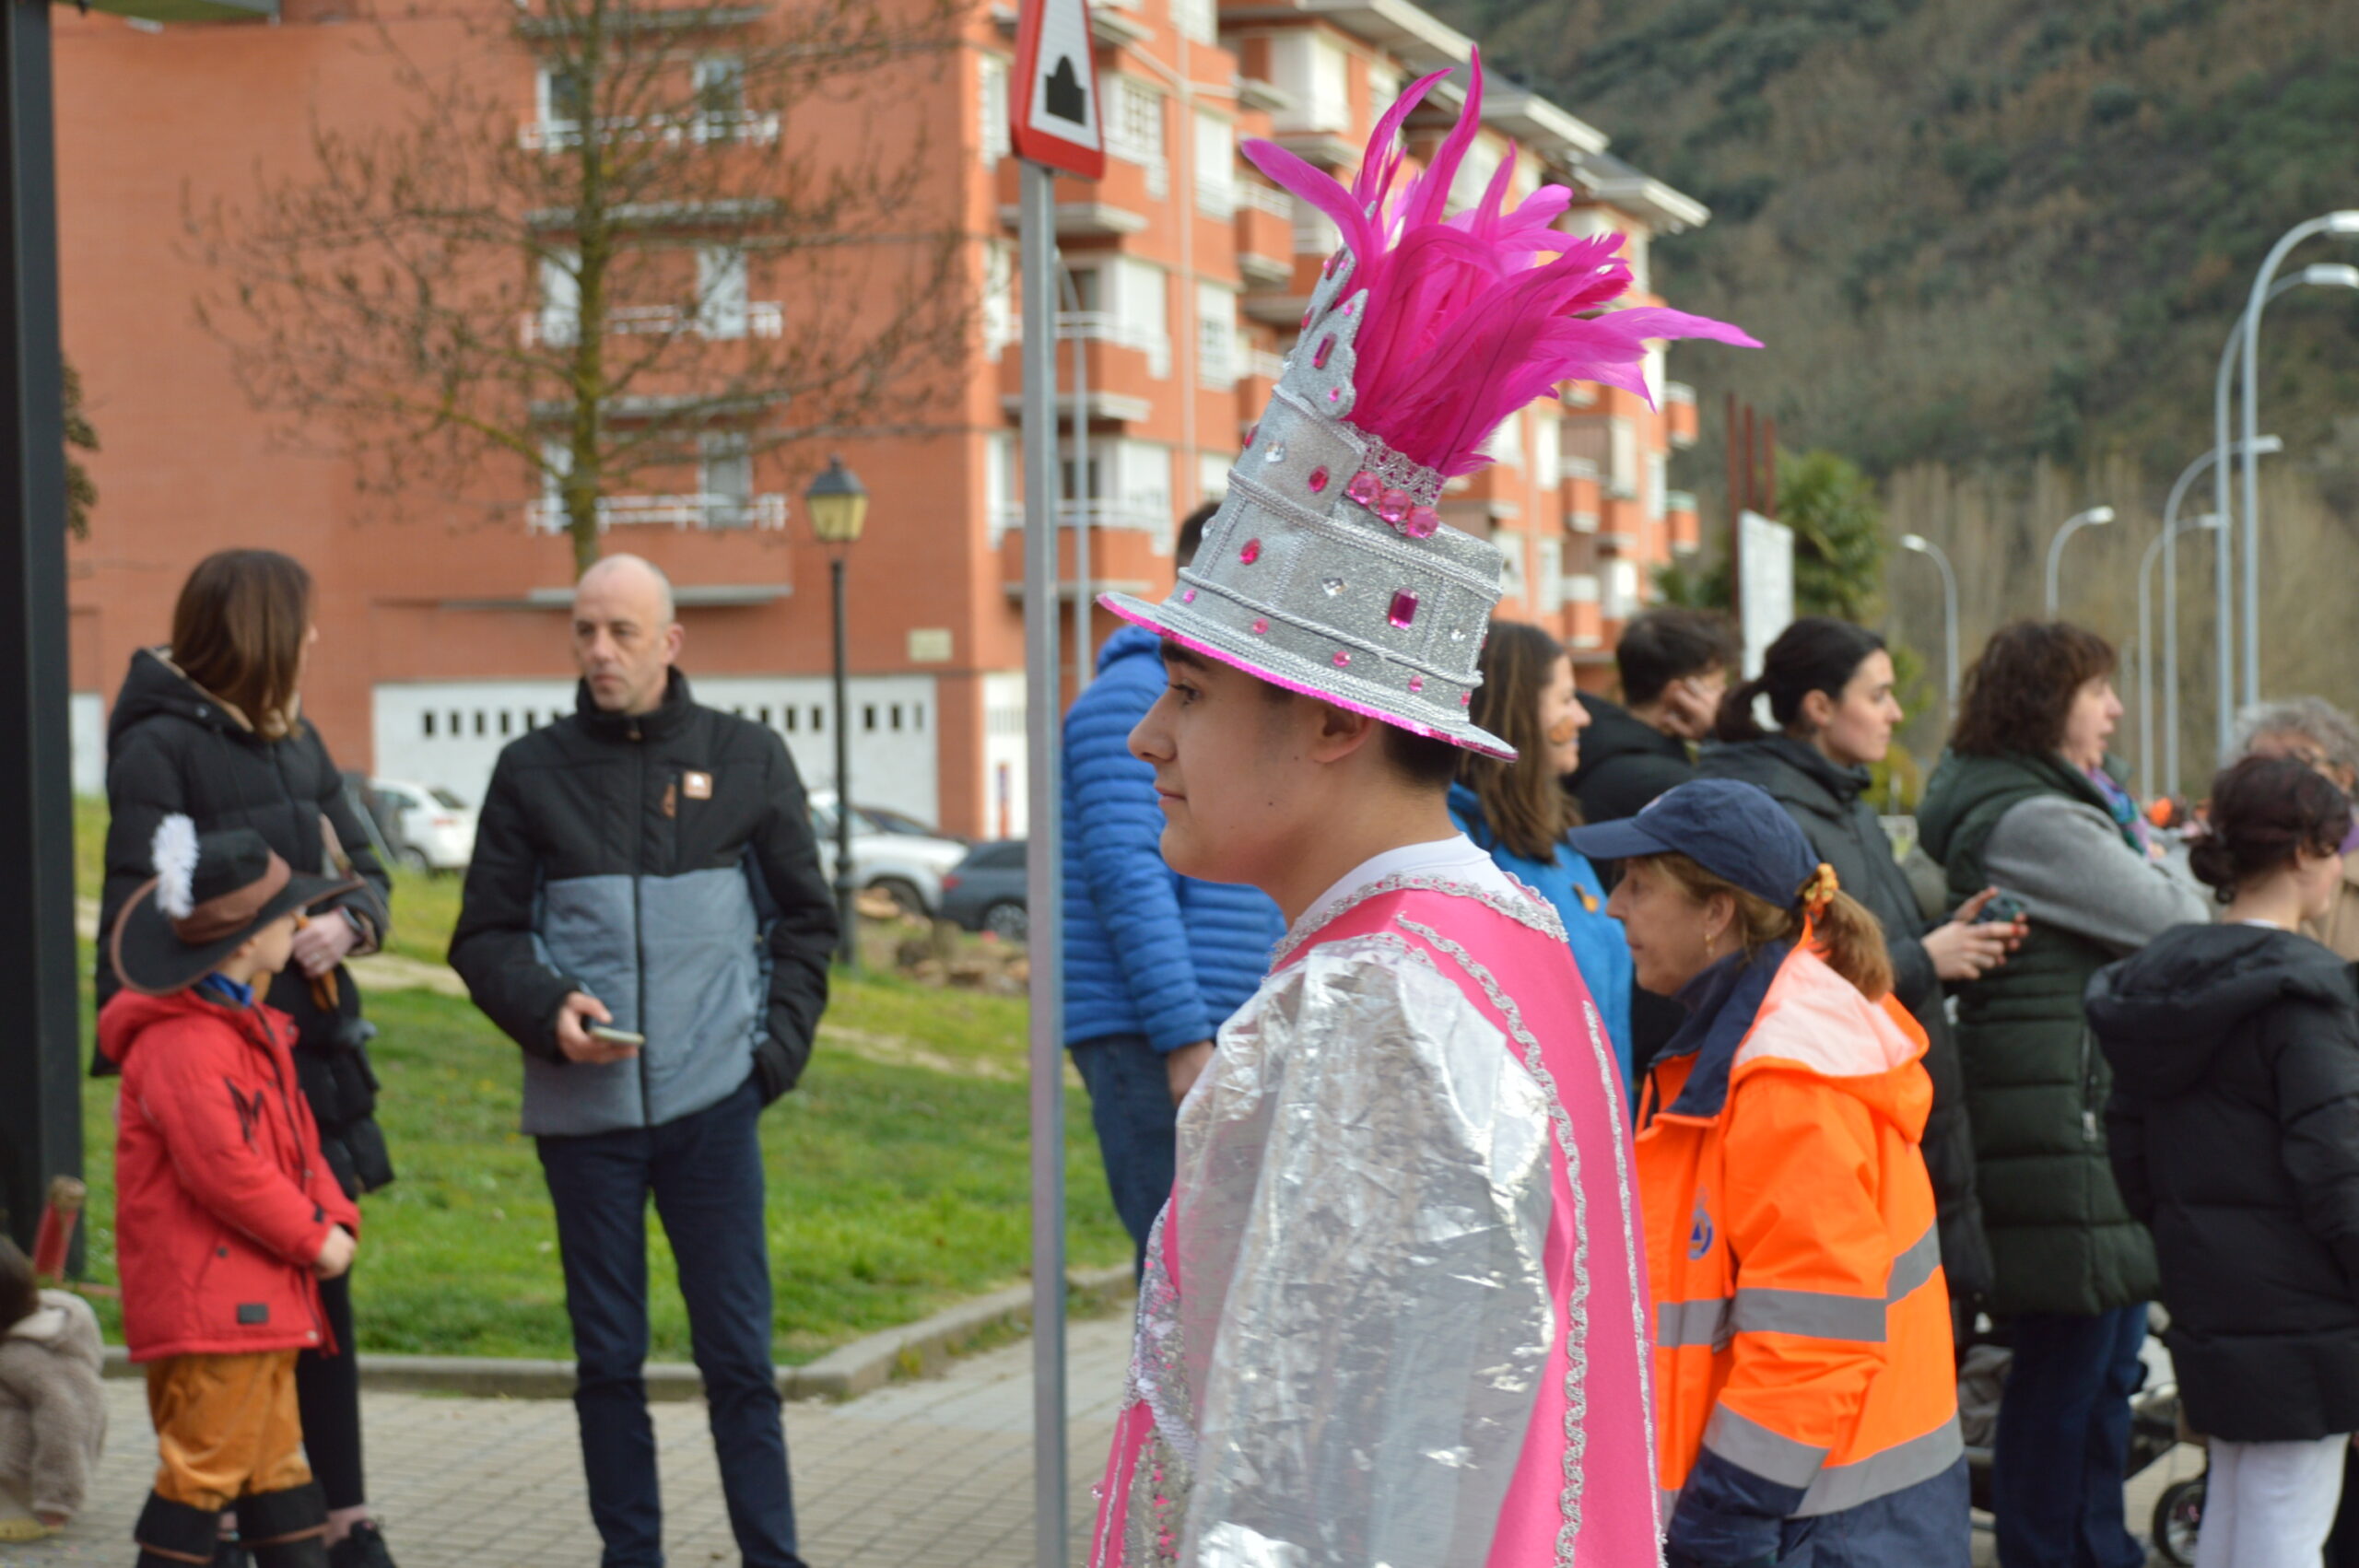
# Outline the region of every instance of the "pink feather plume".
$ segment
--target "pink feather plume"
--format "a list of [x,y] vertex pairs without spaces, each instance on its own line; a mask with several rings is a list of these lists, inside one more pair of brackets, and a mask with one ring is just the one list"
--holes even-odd
[[1701,338],[1752,348],[1761,345],[1733,325],[1661,307],[1608,310],[1633,281],[1617,234],[1582,239],[1552,228],[1571,203],[1571,192],[1548,186],[1510,208],[1506,200],[1514,158],[1503,160],[1478,205],[1452,217],[1443,216],[1450,190],[1479,128],[1484,77],[1477,53],[1463,111],[1429,166],[1395,194],[1404,157],[1398,135],[1410,113],[1447,72],[1434,73],[1414,83],[1377,124],[1350,188],[1271,142],[1250,141],[1243,150],[1265,174],[1336,222],[1355,267],[1348,289],[1367,295],[1356,344],[1354,423],[1411,459],[1449,476],[1475,471],[1489,461],[1477,449],[1504,419],[1567,380],[1599,382],[1649,395],[1641,368],[1648,340]]

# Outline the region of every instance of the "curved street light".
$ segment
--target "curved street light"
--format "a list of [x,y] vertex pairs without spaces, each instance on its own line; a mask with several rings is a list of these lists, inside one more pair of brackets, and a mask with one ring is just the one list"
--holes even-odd
[[[2255,277],[2243,315],[2224,349],[2215,386],[2215,451],[2229,448],[2227,386],[2231,359],[2240,359],[2243,391],[2241,438],[2248,443],[2257,439],[2257,343],[2262,311],[2286,287],[2271,286],[2278,268],[2293,247],[2320,233],[2341,238],[2359,237],[2359,209],[2341,209],[2294,226],[2276,241]],[[2230,521],[2215,538],[2221,622],[2217,655],[2219,692],[2217,720],[2218,756],[2224,761],[2233,743],[2236,651],[2227,612],[2232,594],[2235,521],[2230,509],[2227,464],[2223,462],[2215,477],[2215,509]],[[2239,628],[2245,659],[2246,702],[2259,700],[2257,453],[2247,452],[2244,466],[2244,625]],[[2284,283],[2359,287],[2359,281],[2342,275],[2353,269],[2306,269]]]
[[[2138,583],[2139,625],[2140,778],[2142,789],[2166,796],[2177,789],[2176,755],[2176,717],[2178,696],[2176,659],[2176,604],[2166,595],[2164,608],[2166,649],[2163,661],[2164,676],[2171,684],[2163,706],[2170,739],[2163,783],[2157,790],[2154,768],[2155,702],[2152,655],[2151,590],[2154,565],[2159,556],[2167,565],[2177,555],[2171,546],[2181,533],[2224,528],[2226,520],[2219,513],[2207,513],[2181,523],[2168,522],[2145,552],[2141,563]],[[2212,454],[2207,454],[2197,464],[2207,463]]]
[[2114,521],[2115,513],[2111,506],[2098,506],[2073,515],[2061,525],[2053,538],[2047,557],[2045,606],[2047,618],[2053,620],[2058,614],[2060,597],[2059,572],[2062,547],[2068,539],[2083,527],[2107,524]]
[[1908,533],[1898,540],[1902,549],[1928,556],[1937,568],[1943,585],[1945,661],[1945,698],[1949,721],[1954,726],[1960,680],[1958,586],[1953,566],[1942,550],[1919,534]]
[[[2180,776],[2177,623],[2178,606],[2177,549],[2165,550],[2162,556],[2164,617],[2162,666],[2171,685],[2171,697],[2163,706],[2164,776],[2175,786]],[[2170,538],[2182,532],[2177,523],[2178,511],[2190,485],[2220,457],[2221,449],[2214,448],[2191,462],[2174,483],[2164,508],[2162,536]],[[2282,451],[2283,439],[2273,435],[2259,438],[2252,449],[2258,456]],[[2194,526],[2224,533],[2227,524],[2226,513],[2216,511]],[[2232,639],[2224,622],[2214,634],[2223,645]],[[2151,783],[2151,766],[2141,776]],[[2348,269],[2354,273],[2354,286],[2359,286],[2359,269]],[[2227,606],[2225,592],[2219,597],[2222,609]],[[2280,287],[2294,285],[2294,279]]]

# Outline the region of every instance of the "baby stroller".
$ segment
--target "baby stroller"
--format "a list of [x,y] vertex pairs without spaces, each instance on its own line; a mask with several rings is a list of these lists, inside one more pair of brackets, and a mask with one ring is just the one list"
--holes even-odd
[[[1959,1389],[1960,1421],[1966,1442],[1973,1507],[1989,1513],[1992,1446],[1998,1407],[2012,1353],[2005,1345],[1986,1340],[1970,1347],[1961,1367]],[[2189,1438],[2182,1430],[2180,1403],[2176,1381],[2150,1376],[2147,1386],[2131,1398],[2131,1425],[2125,1480],[2142,1473]],[[2192,1568],[2205,1492],[2205,1474],[2199,1473],[2168,1485],[2156,1501],[2151,1522],[2153,1548],[2175,1568]]]

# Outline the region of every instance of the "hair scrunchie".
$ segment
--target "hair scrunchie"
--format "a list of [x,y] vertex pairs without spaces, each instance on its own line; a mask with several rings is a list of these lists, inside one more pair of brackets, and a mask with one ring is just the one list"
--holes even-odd
[[1839,890],[1839,882],[1835,869],[1827,862],[1820,862],[1801,890],[1801,903],[1806,916],[1813,921],[1822,916]]

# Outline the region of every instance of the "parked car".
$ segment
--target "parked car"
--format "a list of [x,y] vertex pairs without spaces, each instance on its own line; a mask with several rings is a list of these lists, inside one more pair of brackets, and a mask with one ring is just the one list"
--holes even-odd
[[1006,941],[1023,942],[1028,936],[1027,841],[1016,839],[979,844],[943,880],[942,916],[972,931],[990,932]]
[[[943,877],[968,854],[964,842],[942,836],[880,829],[867,808],[854,806],[851,851],[855,885],[890,896],[905,914],[920,918],[932,918],[941,909]],[[822,873],[833,883],[835,861],[838,799],[832,790],[817,790],[810,795],[811,822],[817,839]]]
[[393,827],[383,835],[397,861],[414,870],[429,872],[463,871],[471,860],[477,825],[477,812],[449,789],[406,781],[378,778],[370,780],[373,815],[381,825],[390,822]]
[[887,808],[863,805],[855,808],[861,819],[880,833],[940,839],[971,846],[973,841],[962,836],[943,831],[905,813]]

